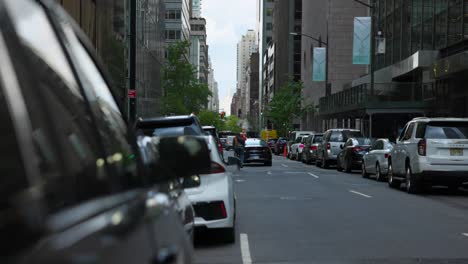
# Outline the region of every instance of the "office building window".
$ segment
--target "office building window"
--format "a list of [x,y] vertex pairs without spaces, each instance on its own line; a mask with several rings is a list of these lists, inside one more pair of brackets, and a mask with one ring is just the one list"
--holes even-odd
[[179,30],[167,30],[166,29],[165,34],[166,39],[171,40],[180,40],[181,38],[181,31]]
[[433,35],[433,26],[434,12],[433,14],[434,9],[433,2],[431,1],[423,1],[423,13],[422,11],[423,16],[422,21],[423,21],[422,42],[423,46],[422,49],[426,50],[430,50],[434,48]]
[[181,19],[181,10],[166,10],[165,18],[168,19]]
[[412,31],[411,36],[411,53],[414,53],[421,49],[422,31],[422,4],[423,0],[415,0],[413,1],[412,10],[412,20],[411,27]]
[[440,0],[435,2],[435,48],[438,49],[445,47],[447,43],[446,44],[447,36],[447,23],[448,23],[447,19],[448,1],[446,0]]
[[273,9],[271,8],[267,8],[266,11],[266,16],[270,17],[271,16],[273,15]]
[[450,45],[458,42],[461,41],[462,37],[462,17],[463,13],[462,4],[462,0],[449,0],[448,15],[448,45]]
[[271,23],[267,23],[266,26],[266,30],[273,30],[273,24]]

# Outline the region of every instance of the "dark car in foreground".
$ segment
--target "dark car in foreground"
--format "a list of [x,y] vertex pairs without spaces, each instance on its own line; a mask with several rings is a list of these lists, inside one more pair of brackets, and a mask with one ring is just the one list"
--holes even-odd
[[136,129],[142,130],[145,135],[150,136],[164,136],[171,135],[173,130],[170,128],[183,128],[186,135],[196,135],[200,136],[205,135],[205,133],[197,117],[192,115],[173,116],[150,118],[139,118],[136,123]]
[[[160,162],[145,164],[137,147],[136,138],[124,121],[122,112],[111,92],[109,82],[100,66],[88,41],[64,11],[53,1],[7,0],[0,2],[0,56],[2,63],[0,70],[0,121],[2,125],[0,147],[1,162],[0,177],[0,263],[191,263],[192,247],[177,212],[167,193],[161,190],[159,182],[164,182],[176,172],[188,176],[210,166],[208,149],[198,141],[183,140],[194,145],[203,153],[190,160],[187,150],[178,151],[183,146],[178,139],[163,139],[158,146]],[[182,167],[169,163],[175,155],[182,160],[189,159],[187,165]],[[172,152],[167,152],[167,145],[171,146]]]
[[350,172],[353,170],[358,170],[362,168],[362,161],[364,156],[369,150],[372,144],[372,140],[368,138],[364,138],[349,138],[344,145],[340,146],[341,150],[337,156],[337,170],[340,171]]
[[203,130],[214,138],[216,142],[219,153],[224,160],[224,148],[223,144],[220,139],[219,136],[217,128],[213,126],[203,126],[202,128]]
[[244,156],[244,163],[262,163],[266,166],[272,166],[272,154],[270,149],[268,145],[264,140],[260,139],[248,139],[245,141]]

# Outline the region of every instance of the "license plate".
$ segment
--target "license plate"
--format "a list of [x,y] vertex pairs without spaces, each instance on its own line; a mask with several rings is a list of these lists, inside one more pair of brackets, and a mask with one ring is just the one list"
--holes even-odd
[[450,148],[450,156],[461,156],[465,155],[463,153],[463,149],[461,148]]
[[253,159],[259,159],[259,155],[251,155],[250,158]]

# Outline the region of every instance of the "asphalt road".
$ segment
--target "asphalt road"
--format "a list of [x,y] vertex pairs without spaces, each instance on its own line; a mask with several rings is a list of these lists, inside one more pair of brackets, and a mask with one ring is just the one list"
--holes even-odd
[[248,165],[241,169],[234,177],[237,199],[237,236],[235,244],[224,244],[212,233],[204,234],[197,242],[195,252],[196,263],[204,264],[241,263],[436,263],[468,263],[468,191],[461,190],[457,193],[449,193],[445,188],[435,188],[430,193],[422,195],[412,195],[400,190],[390,189],[387,184],[370,179],[363,179],[358,171],[350,174],[338,172],[333,168],[326,170],[275,156],[272,167]]

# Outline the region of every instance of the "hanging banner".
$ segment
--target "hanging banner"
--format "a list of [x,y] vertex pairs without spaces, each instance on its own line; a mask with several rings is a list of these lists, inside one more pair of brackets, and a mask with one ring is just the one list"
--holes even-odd
[[353,64],[368,65],[370,64],[370,53],[371,41],[370,37],[371,29],[371,17],[354,17],[354,27],[353,50]]
[[320,82],[325,81],[326,77],[326,51],[327,53],[326,48],[318,47],[313,49],[313,81],[318,82]]

